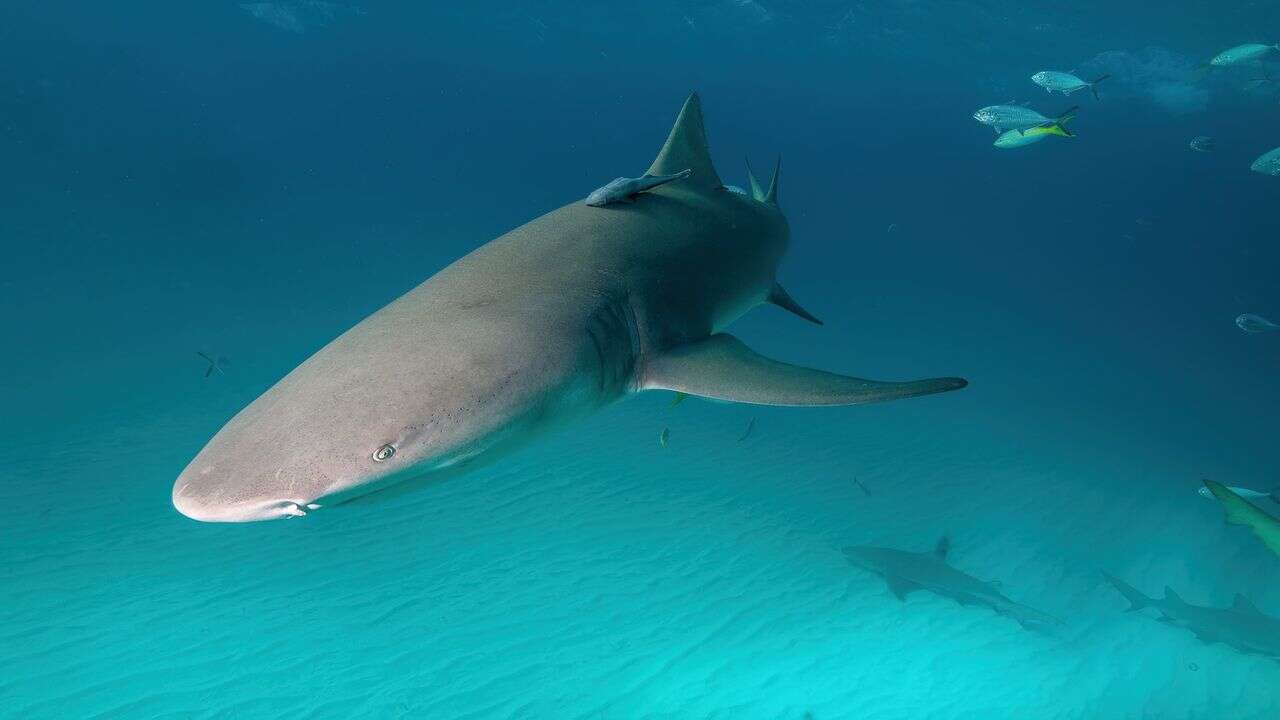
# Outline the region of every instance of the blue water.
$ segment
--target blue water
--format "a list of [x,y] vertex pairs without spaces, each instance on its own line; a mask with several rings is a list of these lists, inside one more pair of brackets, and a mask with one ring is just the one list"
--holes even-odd
[[[1280,318],[1280,180],[1248,171],[1254,157],[1280,144],[1280,87],[1246,87],[1255,70],[1194,71],[1216,52],[1280,27],[1280,5],[1186,3],[1155,13],[1146,3],[842,2],[474,3],[44,3],[9,0],[0,9],[0,517],[0,718],[1272,718],[1280,716],[1280,662],[1207,642],[1127,606],[1100,574],[1107,570],[1155,596],[1168,584],[1190,602],[1225,607],[1238,592],[1280,617],[1280,561],[1196,492],[1202,477],[1265,490],[1279,485],[1280,335],[1245,335],[1232,322],[1242,312]],[[763,168],[784,155],[781,201],[794,241],[779,278],[827,324],[816,328],[770,306],[754,310],[732,330],[760,352],[790,361],[887,380],[957,374],[972,382],[963,392],[882,405],[816,411],[671,401],[667,392],[635,396],[497,463],[403,496],[327,509],[298,520],[228,525],[199,524],[173,511],[169,490],[186,463],[233,414],[330,339],[475,247],[614,178],[647,168],[690,89],[701,93],[713,155],[723,180],[745,186],[744,155]],[[899,603],[881,580],[846,563],[843,545],[870,544],[924,551],[947,535],[953,564],[1065,622],[1053,633],[1031,632],[989,611],[920,592]],[[1004,152],[970,115],[981,105],[1026,100],[1047,113],[1080,104],[1075,137]],[[1115,75],[1092,96],[1049,97],[1026,78],[1045,68]],[[225,374],[206,378],[197,350],[230,358]],[[1186,147],[1196,134],[1218,140],[1212,154]]]

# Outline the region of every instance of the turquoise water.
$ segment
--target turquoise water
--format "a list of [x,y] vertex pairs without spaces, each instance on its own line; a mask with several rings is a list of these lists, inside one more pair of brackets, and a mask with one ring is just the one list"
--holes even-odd
[[[1238,592],[1280,618],[1280,561],[1197,492],[1202,477],[1267,491],[1280,484],[1275,462],[1280,402],[1280,334],[1245,335],[1231,321],[1242,312],[1280,317],[1277,180],[1247,171],[1253,157],[1279,144],[1277,89],[1242,87],[1250,72],[1194,77],[1196,64],[1280,21],[1273,7],[1187,7],[1152,18],[1139,7],[713,2],[611,10],[558,2],[434,11],[390,2],[43,7],[19,1],[0,10],[0,244],[0,323],[10,335],[0,365],[0,718],[1273,718],[1280,714],[1280,662],[1199,639],[1127,604],[1101,577],[1105,570],[1156,596],[1168,584],[1190,603],[1227,607]],[[630,398],[500,461],[456,478],[275,523],[199,524],[169,504],[176,475],[233,414],[332,338],[473,248],[618,176],[644,171],[690,89],[701,92],[713,156],[723,180],[745,186],[742,158],[785,157],[782,199],[794,242],[779,277],[826,325],[816,328],[770,306],[752,311],[732,331],[769,357],[882,379],[964,375],[964,391],[884,405],[809,410],[716,404],[654,392]],[[840,548],[859,543],[926,551],[948,536],[951,564],[1064,621],[1049,633],[924,592],[899,602],[878,577],[849,565]],[[1003,153],[971,112],[1013,98],[1050,112],[1081,104],[1075,138]],[[1048,97],[1024,78],[1046,67],[1113,73],[1102,99]],[[198,351],[229,357],[225,373],[206,378]],[[1216,137],[1213,154],[1186,147],[1196,134]]]

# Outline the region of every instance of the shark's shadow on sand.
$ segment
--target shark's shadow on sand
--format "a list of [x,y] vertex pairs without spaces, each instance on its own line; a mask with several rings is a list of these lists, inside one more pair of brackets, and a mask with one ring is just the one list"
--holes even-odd
[[883,576],[891,592],[900,600],[905,600],[910,593],[919,590],[926,590],[954,600],[963,605],[987,606],[999,614],[1012,618],[1028,629],[1043,629],[1062,624],[1057,618],[1013,601],[998,590],[995,582],[981,580],[953,567],[946,561],[950,545],[948,538],[941,538],[932,552],[913,552],[873,546],[852,546],[844,548],[844,553],[849,562],[856,566]]
[[1149,597],[1112,575],[1104,573],[1104,577],[1130,602],[1129,612],[1152,607],[1161,613],[1160,621],[1171,625],[1189,630],[1206,643],[1222,643],[1242,652],[1263,655],[1280,659],[1280,621],[1264,614],[1250,601],[1241,594],[1236,594],[1231,608],[1216,608],[1191,604],[1184,601],[1169,587],[1165,586],[1163,599]]

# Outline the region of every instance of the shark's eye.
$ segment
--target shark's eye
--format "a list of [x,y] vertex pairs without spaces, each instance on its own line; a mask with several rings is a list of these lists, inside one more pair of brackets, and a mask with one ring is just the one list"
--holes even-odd
[[372,459],[377,462],[382,462],[392,457],[395,453],[395,448],[390,444],[386,444],[377,449],[372,455]]

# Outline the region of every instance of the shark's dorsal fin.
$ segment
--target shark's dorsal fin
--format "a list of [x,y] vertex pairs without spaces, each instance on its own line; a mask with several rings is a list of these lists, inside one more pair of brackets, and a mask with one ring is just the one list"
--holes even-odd
[[766,196],[764,191],[754,173],[750,164],[749,158],[746,162],[749,183],[752,198],[759,202],[763,202]]
[[950,540],[944,536],[938,540],[933,553],[935,557],[939,560],[945,561],[950,547]]
[[1165,586],[1164,591],[1164,598],[1166,602],[1170,602],[1178,604],[1185,604],[1178,594],[1168,586]]
[[643,390],[664,389],[725,401],[778,406],[835,406],[860,404],[913,397],[963,388],[968,382],[959,378],[938,378],[906,382],[882,382],[851,377],[782,363],[757,354],[732,335],[720,333],[702,340],[671,348],[647,361],[637,388]]
[[1235,594],[1232,608],[1238,612],[1251,614],[1262,615],[1261,611],[1247,598],[1241,594]]
[[710,189],[720,188],[722,184],[714,168],[709,152],[698,95],[694,92],[687,99],[665,143],[646,174],[654,176],[676,174],[688,169],[693,172],[684,184]]
[[769,187],[762,202],[772,205],[777,206],[778,202],[778,196],[780,177],[780,173],[781,157],[779,156],[776,162],[774,171],[770,183]]
[[770,303],[780,307],[802,318],[818,325],[823,325],[822,321],[810,313],[797,303],[776,280],[767,299]]

